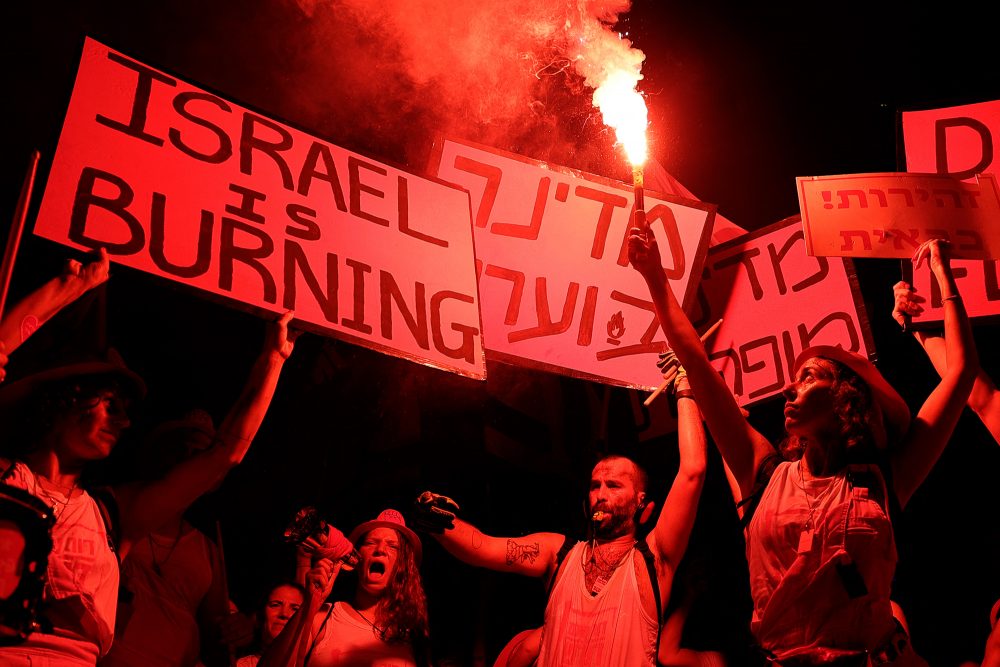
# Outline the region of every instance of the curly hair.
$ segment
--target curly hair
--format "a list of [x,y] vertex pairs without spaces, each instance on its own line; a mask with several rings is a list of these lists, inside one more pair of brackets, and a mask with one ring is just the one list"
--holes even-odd
[[[870,424],[881,419],[870,388],[860,376],[843,363],[824,357],[820,357],[832,366],[834,377],[834,386],[832,392],[832,409],[840,425],[839,434],[843,441],[852,460],[869,460],[875,448],[875,439]],[[787,434],[779,446],[779,451],[784,459],[791,461],[800,459],[804,452],[806,443],[799,436]]]
[[398,555],[391,579],[377,613],[378,622],[381,627],[380,639],[388,643],[404,643],[411,642],[419,644],[426,641],[429,631],[426,598],[414,550],[407,539],[396,530],[399,540],[399,548]]

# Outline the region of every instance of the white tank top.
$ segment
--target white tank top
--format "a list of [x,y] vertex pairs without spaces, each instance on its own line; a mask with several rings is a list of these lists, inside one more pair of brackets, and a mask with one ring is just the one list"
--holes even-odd
[[595,667],[655,665],[658,624],[643,607],[633,559],[640,556],[634,548],[595,597],[587,588],[582,562],[586,542],[579,542],[567,554],[546,608],[538,667]]
[[[801,461],[782,463],[776,468],[747,529],[747,552],[754,609],[751,628],[759,643],[782,659],[819,650],[860,650],[874,648],[896,629],[888,600],[897,558],[891,523],[882,508],[865,487],[851,485],[846,470],[830,477],[805,479],[800,470]],[[865,593],[850,597],[842,570],[851,575],[846,581],[858,581]],[[872,473],[884,497],[885,487],[880,473],[874,466],[857,466],[857,470]]]
[[[327,614],[328,608],[324,608],[314,619],[314,631],[321,633],[314,638],[314,647],[306,667],[415,667],[416,663],[411,646],[407,644],[389,644],[381,640],[370,624],[355,617],[347,607],[346,602],[335,602],[324,626],[321,622]],[[322,630],[316,629],[322,625]]]

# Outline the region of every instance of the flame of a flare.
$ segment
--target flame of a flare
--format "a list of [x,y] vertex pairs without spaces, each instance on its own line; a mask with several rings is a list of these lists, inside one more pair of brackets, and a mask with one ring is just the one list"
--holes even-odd
[[644,99],[636,89],[638,81],[641,77],[638,73],[620,69],[610,72],[602,84],[596,88],[593,97],[593,104],[600,109],[605,123],[616,131],[617,140],[623,147],[630,162],[634,165],[641,165],[646,161],[647,155],[646,129],[647,125],[647,109]]

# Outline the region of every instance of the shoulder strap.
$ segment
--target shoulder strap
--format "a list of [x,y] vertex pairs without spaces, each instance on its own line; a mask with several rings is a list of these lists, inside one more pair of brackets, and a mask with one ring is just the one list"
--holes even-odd
[[751,493],[737,504],[737,508],[745,507],[741,520],[741,529],[746,530],[766,488],[778,465],[784,461],[780,454],[774,453],[765,458],[761,463]]
[[568,537],[564,536],[562,544],[556,555],[555,566],[547,586],[546,595],[546,599],[550,597],[563,562],[565,558],[574,545],[571,542]]
[[[655,564],[655,557],[648,544],[644,539],[640,539],[637,543],[635,547],[643,557],[652,588],[656,605],[657,613],[657,621],[658,627],[662,626],[663,618],[663,614],[657,575]],[[660,642],[658,637],[657,645]]]
[[89,492],[96,504],[103,520],[108,538],[108,545],[121,565],[120,548],[121,538],[120,513],[118,504],[113,491],[110,487],[102,486],[94,489]]

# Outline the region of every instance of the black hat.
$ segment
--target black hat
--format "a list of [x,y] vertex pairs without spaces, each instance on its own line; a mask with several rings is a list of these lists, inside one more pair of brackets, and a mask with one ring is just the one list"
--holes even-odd
[[88,376],[110,376],[120,381],[123,389],[130,398],[141,399],[146,395],[146,386],[141,377],[126,366],[120,354],[113,348],[106,348],[99,352],[90,351],[71,354],[41,369],[31,372],[8,384],[0,385],[0,409],[7,411],[45,387],[59,381]]

